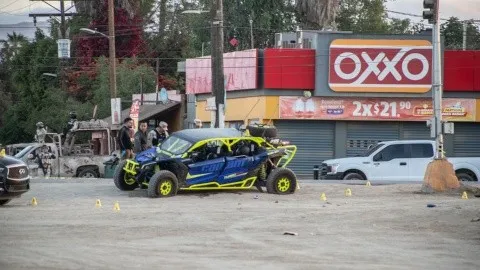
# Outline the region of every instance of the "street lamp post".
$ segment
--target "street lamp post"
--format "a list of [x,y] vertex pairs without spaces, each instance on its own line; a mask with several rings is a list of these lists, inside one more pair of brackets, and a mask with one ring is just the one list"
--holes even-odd
[[104,34],[104,33],[88,28],[81,28],[78,30],[92,34],[98,34],[104,37],[109,38],[109,36]]
[[114,22],[114,11],[113,0],[108,0],[108,20],[109,32],[108,36],[96,30],[91,29],[87,28],[80,28],[80,31],[86,32],[92,34],[98,34],[109,39],[109,76],[110,82],[109,84],[111,99],[112,124],[117,124],[121,123],[119,119],[114,115],[120,111],[120,107],[116,106],[121,102],[117,98],[116,67],[115,39]]

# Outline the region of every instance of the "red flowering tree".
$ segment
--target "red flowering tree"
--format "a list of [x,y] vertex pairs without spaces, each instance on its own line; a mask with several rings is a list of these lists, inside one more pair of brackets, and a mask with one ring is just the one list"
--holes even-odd
[[[102,56],[109,57],[109,39],[99,34],[87,34],[82,32],[72,38],[75,49],[75,66],[66,74],[69,82],[68,93],[72,96],[81,101],[86,101],[92,99],[92,87],[94,87],[94,82],[97,76],[97,66],[96,59]],[[146,47],[146,43],[143,38],[143,31],[142,20],[140,14],[131,17],[125,9],[116,6],[114,10],[115,18],[115,45],[117,62],[124,59],[138,56],[144,52]],[[108,1],[104,0],[100,12],[97,13],[88,26],[89,28],[108,35]]]
[[[115,40],[116,58],[126,58],[138,56],[140,54],[145,51],[146,44],[143,39],[143,28],[141,16],[137,15],[132,18],[130,18],[126,10],[121,8],[116,7],[114,11],[115,15]],[[100,35],[87,35],[83,33],[75,38],[77,57],[77,65],[82,66],[87,66],[91,64],[95,58],[102,56],[109,57],[109,39]],[[102,12],[98,13],[97,17],[93,19],[88,27],[89,28],[108,35],[108,8],[107,1],[105,0],[102,6]]]

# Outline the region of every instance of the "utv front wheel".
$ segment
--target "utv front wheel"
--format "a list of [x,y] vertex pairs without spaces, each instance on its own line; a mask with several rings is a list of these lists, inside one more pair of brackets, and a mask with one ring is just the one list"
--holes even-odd
[[123,168],[124,168],[127,161],[125,160],[119,163],[116,168],[114,175],[114,182],[117,188],[123,191],[131,191],[137,188],[138,187],[138,183],[137,183],[135,178],[136,177],[131,174],[126,172]]
[[282,195],[291,194],[295,192],[297,184],[297,180],[295,175],[290,169],[284,168],[278,168],[273,170],[272,170],[266,181],[267,192],[270,193]]
[[8,204],[6,203],[10,202],[10,199],[3,199],[5,200],[0,200],[0,206],[3,205]]
[[178,180],[174,173],[164,170],[156,173],[151,177],[148,186],[148,196],[152,198],[161,197],[169,197],[177,195],[178,185]]

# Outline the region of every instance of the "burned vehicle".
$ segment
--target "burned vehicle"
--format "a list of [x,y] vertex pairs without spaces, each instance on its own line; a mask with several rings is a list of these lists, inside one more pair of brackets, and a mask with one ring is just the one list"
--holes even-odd
[[[125,160],[120,163],[115,172],[114,181],[117,188],[121,190],[133,190],[139,187],[147,190],[148,197],[166,197],[176,195],[179,190],[236,190],[249,189],[255,186],[261,193],[265,187],[268,193],[279,194],[289,194],[294,193],[297,187],[297,179],[295,173],[286,167],[293,158],[297,149],[295,145],[287,145],[278,139],[247,135],[235,129],[210,129],[188,129],[172,133],[159,147],[149,149],[136,156],[134,160]],[[255,132],[264,129],[255,128],[253,133],[257,135],[263,132]],[[274,135],[269,129],[269,136]]]
[[65,141],[59,133],[45,133],[45,142],[41,143],[37,142],[26,144],[24,148],[14,156],[25,162],[28,166],[32,177],[66,177],[97,178],[105,176],[105,169],[104,162],[110,158],[114,150],[115,141],[107,124],[102,121],[79,121],[79,127],[76,131],[70,143],[66,145]]
[[0,205],[4,205],[13,199],[18,197],[30,190],[30,178],[29,171],[27,165],[22,161],[18,159],[11,156],[0,153]]

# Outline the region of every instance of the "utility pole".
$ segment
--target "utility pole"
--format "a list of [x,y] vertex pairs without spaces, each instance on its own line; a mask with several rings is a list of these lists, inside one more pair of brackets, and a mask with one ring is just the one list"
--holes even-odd
[[251,16],[249,20],[250,26],[250,31],[251,45],[251,49],[254,49],[254,44],[253,29],[253,17]]
[[158,57],[156,60],[156,103],[155,103],[157,106],[159,99],[158,101],[159,89],[159,70],[160,62]]
[[[59,12],[60,13],[30,13],[29,16],[33,18],[34,24],[36,27],[37,17],[58,17],[58,16],[62,17],[61,24],[61,26],[65,31],[62,33],[63,37],[66,31],[65,24],[65,17],[69,17],[77,15],[77,13],[73,12],[66,13],[75,6],[73,4],[66,10],[65,11],[64,0],[30,0],[30,2],[43,2],[45,3]],[[61,8],[60,10],[48,3],[46,2],[58,2],[60,1]]]
[[62,39],[65,39],[66,37],[66,33],[65,16],[65,7],[64,0],[60,0],[60,4],[61,22],[61,35]]
[[115,40],[115,36],[114,13],[114,0],[108,0],[108,16],[109,38],[109,55],[110,69],[109,67],[110,86],[109,84],[111,94],[111,98],[117,98],[116,77],[116,63]]
[[442,78],[441,47],[441,42],[439,19],[439,4],[440,0],[424,0],[423,5],[424,9],[429,9],[423,12],[423,18],[429,20],[429,22],[433,24],[432,34],[433,48],[433,84],[432,82],[433,90],[434,116],[431,127],[433,132],[431,134],[435,134],[437,147],[435,155],[436,159],[444,159],[443,142],[443,132],[442,109],[442,95],[443,93]]
[[211,11],[212,18],[211,39],[212,55],[211,60],[212,82],[212,91],[215,98],[216,112],[215,123],[214,128],[224,128],[225,108],[226,101],[224,80],[223,59],[224,44],[223,39],[223,0],[213,0]]
[[[60,0],[60,4],[61,22],[60,30],[61,32],[61,39],[67,39],[66,34],[65,15],[65,9],[64,0]],[[65,59],[61,59],[60,62],[60,73],[61,87],[62,91],[65,91],[65,69],[66,63]]]
[[[73,3],[66,11],[65,8],[65,0],[29,0],[32,2],[36,2],[41,1],[58,11],[60,13],[30,13],[28,17],[33,17],[34,25],[36,25],[37,17],[60,17],[60,26],[59,33],[60,39],[64,40],[68,39],[67,26],[66,27],[65,17],[72,16],[76,15],[76,13],[65,13],[73,7]],[[59,75],[61,87],[62,90],[65,90],[65,74],[64,70],[68,60],[65,58],[61,58],[59,64],[60,73]],[[49,2],[60,2],[60,9],[59,9],[48,3]]]

